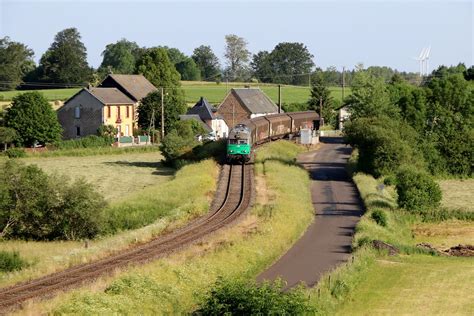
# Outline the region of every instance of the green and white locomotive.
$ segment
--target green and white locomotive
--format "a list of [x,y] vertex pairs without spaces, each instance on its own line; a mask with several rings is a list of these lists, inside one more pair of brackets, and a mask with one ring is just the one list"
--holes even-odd
[[227,160],[230,162],[238,161],[241,162],[247,162],[250,160],[251,152],[251,131],[246,125],[242,124],[237,124],[229,133],[227,144]]

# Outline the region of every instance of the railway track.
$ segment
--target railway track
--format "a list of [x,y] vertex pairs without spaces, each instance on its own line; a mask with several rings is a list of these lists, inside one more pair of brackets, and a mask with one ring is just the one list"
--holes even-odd
[[192,222],[186,226],[136,247],[122,251],[117,254],[89,263],[77,266],[27,282],[0,289],[0,314],[11,310],[27,300],[34,298],[40,298],[51,296],[58,291],[77,287],[98,277],[112,273],[115,269],[146,262],[163,256],[198,241],[207,235],[231,223],[243,213],[250,205],[252,192],[252,174],[253,170],[251,165],[224,165],[222,172],[222,176],[216,196],[209,212],[204,216]]

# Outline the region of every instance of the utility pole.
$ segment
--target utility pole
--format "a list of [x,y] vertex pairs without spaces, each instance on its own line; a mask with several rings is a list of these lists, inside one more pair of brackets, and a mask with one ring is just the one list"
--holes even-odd
[[281,113],[282,106],[281,95],[281,84],[279,84],[278,87],[278,113]]
[[320,126],[323,126],[324,125],[323,110],[323,106],[322,97],[320,97]]
[[235,106],[233,102],[232,108],[233,106],[232,111],[232,124],[234,128],[235,126]]
[[343,65],[342,72],[342,101],[344,101],[345,80],[345,68]]
[[161,141],[163,141],[165,135],[164,122],[164,89],[165,88],[161,87]]

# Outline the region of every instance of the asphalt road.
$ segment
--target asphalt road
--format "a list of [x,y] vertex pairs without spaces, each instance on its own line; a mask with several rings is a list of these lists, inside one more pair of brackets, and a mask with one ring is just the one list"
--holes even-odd
[[280,277],[287,282],[286,288],[293,287],[302,281],[309,286],[314,286],[323,274],[349,259],[351,255],[351,242],[355,227],[364,211],[357,189],[347,174],[345,167],[351,152],[351,148],[343,144],[341,138],[322,138],[323,145],[316,151],[308,152],[299,156],[298,160],[310,173],[312,179],[311,184],[311,194],[316,218],[301,238],[297,241],[293,247],[268,269],[258,276],[257,281],[272,280]]

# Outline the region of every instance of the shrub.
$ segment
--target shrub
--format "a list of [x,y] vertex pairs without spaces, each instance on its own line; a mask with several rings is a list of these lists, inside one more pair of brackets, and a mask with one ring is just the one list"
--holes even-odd
[[396,183],[396,176],[392,175],[390,175],[384,178],[384,183],[383,181],[384,185],[385,185],[389,186],[397,184]]
[[282,292],[282,282],[269,283],[265,283],[258,285],[254,282],[249,282],[238,280],[228,280],[218,279],[214,287],[210,292],[206,300],[194,314],[197,315],[230,315],[234,314],[239,315],[296,315],[313,312],[313,310],[309,305],[308,299],[301,288],[291,290],[287,292]]
[[11,148],[5,151],[6,155],[10,158],[21,158],[26,156],[26,152],[23,149],[19,148]]
[[433,180],[431,176],[423,172],[418,171],[412,167],[403,167],[397,174],[397,183],[396,187],[398,195],[398,202],[399,206],[411,211],[426,211],[427,209],[431,209],[439,207],[442,196],[441,190],[438,184]]
[[103,197],[94,191],[90,185],[80,179],[69,185],[68,178],[56,176],[48,176],[41,169],[34,165],[25,166],[11,160],[6,162],[0,175],[0,237],[16,237],[37,240],[70,239],[90,238],[95,236],[100,230],[102,219],[101,215],[105,203]]
[[109,137],[101,137],[94,135],[90,135],[83,138],[59,141],[54,144],[54,147],[58,149],[65,150],[69,149],[92,148],[109,147],[113,142],[113,138]]
[[8,272],[17,270],[21,270],[23,267],[27,266],[27,262],[21,258],[18,252],[2,251],[0,251],[0,271],[3,272]]
[[371,217],[378,225],[385,227],[387,226],[387,216],[383,210],[379,209],[376,209],[372,212]]

